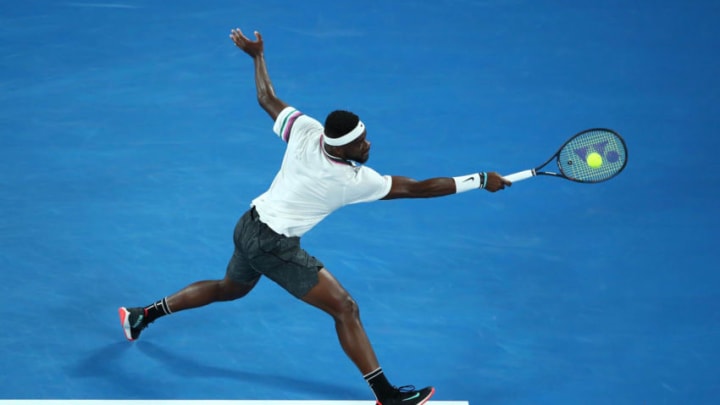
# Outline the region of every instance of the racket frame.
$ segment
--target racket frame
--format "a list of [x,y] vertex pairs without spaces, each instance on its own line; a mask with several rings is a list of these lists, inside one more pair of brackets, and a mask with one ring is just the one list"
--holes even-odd
[[[564,178],[571,181],[589,184],[606,181],[616,176],[624,170],[628,161],[628,153],[625,141],[620,134],[613,130],[606,128],[592,128],[581,131],[574,135],[564,142],[552,156],[540,165],[534,168],[514,173],[503,177],[511,182],[518,181],[537,176],[542,175]],[[561,151],[571,142],[578,137],[588,132],[603,131],[613,134],[621,143],[625,152],[624,157],[623,166],[610,177],[599,180],[584,180],[572,178],[565,175],[559,162]],[[545,171],[541,171],[548,164],[555,159],[559,172]]]

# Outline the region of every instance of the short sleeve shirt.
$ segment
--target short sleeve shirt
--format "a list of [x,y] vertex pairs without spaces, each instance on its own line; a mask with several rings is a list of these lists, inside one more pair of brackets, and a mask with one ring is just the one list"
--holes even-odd
[[305,115],[292,107],[286,107],[278,116],[273,127],[274,131],[287,145],[281,166],[268,190],[252,201],[262,221],[276,232],[288,236],[301,236],[321,221],[332,212],[345,205],[380,200],[389,193],[392,183],[391,176],[384,176],[369,167],[331,158],[324,150],[323,137],[324,128],[317,120]]

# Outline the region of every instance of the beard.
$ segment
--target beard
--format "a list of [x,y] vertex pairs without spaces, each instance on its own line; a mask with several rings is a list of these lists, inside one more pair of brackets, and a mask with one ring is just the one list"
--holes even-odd
[[352,160],[358,163],[363,164],[368,161],[369,157],[369,152],[367,152],[351,159]]

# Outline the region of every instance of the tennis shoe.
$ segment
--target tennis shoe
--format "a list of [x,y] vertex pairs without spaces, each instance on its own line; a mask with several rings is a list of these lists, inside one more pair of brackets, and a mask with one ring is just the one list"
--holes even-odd
[[118,310],[120,321],[127,339],[133,341],[139,338],[140,334],[149,324],[147,321],[147,314],[145,309],[140,307],[132,308],[120,307]]
[[421,405],[426,403],[434,393],[435,389],[432,387],[426,387],[419,390],[415,390],[415,386],[403,386],[399,388],[395,388],[393,393],[389,397],[385,398],[381,401],[377,399],[377,405]]

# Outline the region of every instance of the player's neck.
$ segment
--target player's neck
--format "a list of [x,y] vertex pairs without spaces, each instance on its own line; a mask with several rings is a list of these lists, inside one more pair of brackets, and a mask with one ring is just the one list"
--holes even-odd
[[328,151],[328,148],[326,144],[323,144],[323,151],[326,155],[329,158],[335,161],[348,164],[353,165],[351,161],[345,158],[339,157]]

